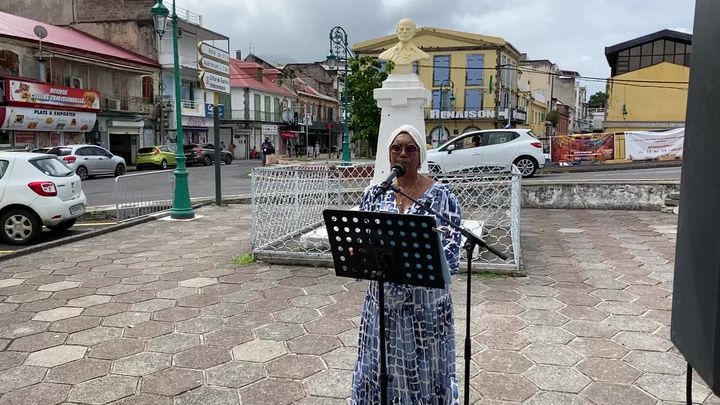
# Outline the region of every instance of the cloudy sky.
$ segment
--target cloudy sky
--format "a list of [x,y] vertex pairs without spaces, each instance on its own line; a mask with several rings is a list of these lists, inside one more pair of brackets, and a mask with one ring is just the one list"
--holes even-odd
[[[580,0],[574,3],[549,0],[383,0],[177,0],[177,5],[202,14],[205,27],[229,36],[231,53],[239,49],[245,57],[250,49],[270,62],[284,63],[292,61],[307,62],[323,60],[328,52],[328,33],[333,26],[340,25],[346,30],[351,44],[393,33],[397,21],[404,17],[414,18],[418,26],[443,28],[502,37],[510,42],[521,52],[527,53],[530,59],[549,59],[564,69],[577,71],[584,76],[606,78],[610,72],[604,54],[605,47],[667,28],[692,33],[695,0]],[[604,84],[586,82],[590,93],[604,89]]]

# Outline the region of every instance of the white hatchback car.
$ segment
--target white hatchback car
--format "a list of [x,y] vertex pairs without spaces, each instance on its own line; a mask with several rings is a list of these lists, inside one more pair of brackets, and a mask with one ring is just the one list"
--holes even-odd
[[126,163],[124,158],[113,154],[107,150],[99,146],[93,145],[69,145],[50,148],[46,153],[55,155],[72,169],[83,180],[95,175],[110,175],[119,176],[125,174],[126,170]]
[[438,148],[428,150],[427,157],[429,168],[431,172],[444,174],[462,172],[470,172],[486,168],[501,168],[506,170],[510,168],[512,164],[516,165],[523,177],[532,177],[538,169],[544,167],[545,159],[541,142],[533,136],[532,129],[493,129],[465,133],[447,142]]
[[51,155],[25,152],[0,152],[0,239],[7,243],[20,245],[30,243],[41,234],[43,225],[55,232],[64,232],[73,226],[77,218],[85,212],[86,198],[82,190],[80,178],[66,165]]

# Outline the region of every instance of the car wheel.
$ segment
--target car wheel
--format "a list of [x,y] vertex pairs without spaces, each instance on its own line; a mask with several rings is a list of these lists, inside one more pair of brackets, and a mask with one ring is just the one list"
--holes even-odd
[[7,243],[17,245],[29,243],[36,239],[42,230],[41,222],[33,212],[26,209],[13,209],[4,214],[0,220],[2,231],[0,235]]
[[168,167],[167,161],[166,160],[162,160],[161,164],[161,168],[164,170],[166,170]]
[[76,218],[71,218],[73,219],[66,220],[61,222],[56,225],[51,226],[47,226],[47,228],[54,232],[58,233],[62,233],[65,232],[71,228],[76,222]]
[[232,156],[228,154],[227,156],[226,154],[225,160],[225,164],[229,165],[229,163],[230,165],[233,159]]
[[525,156],[521,156],[514,161],[514,164],[518,169],[523,178],[527,178],[531,177],[535,174],[538,165],[535,160],[531,157]]
[[126,170],[126,169],[125,165],[121,164],[118,164],[116,167],[115,172],[115,176],[121,176],[125,174]]
[[203,159],[203,165],[207,166],[211,164],[212,162],[212,160],[209,155],[206,155]]
[[89,178],[89,174],[87,168],[84,166],[80,166],[76,169],[76,173],[80,178],[82,180],[86,180]]

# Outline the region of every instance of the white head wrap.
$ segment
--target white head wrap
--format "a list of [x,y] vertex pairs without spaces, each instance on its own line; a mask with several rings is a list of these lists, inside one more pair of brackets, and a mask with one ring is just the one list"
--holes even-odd
[[402,125],[393,131],[389,138],[388,143],[388,159],[390,153],[389,148],[397,137],[402,133],[406,133],[410,135],[419,148],[420,159],[419,163],[420,167],[425,162],[427,154],[425,137],[422,135],[420,133],[414,126],[405,124],[406,125]]

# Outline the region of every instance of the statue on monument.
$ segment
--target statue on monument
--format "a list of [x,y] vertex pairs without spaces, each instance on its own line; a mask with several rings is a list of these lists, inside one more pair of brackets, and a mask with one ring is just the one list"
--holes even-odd
[[419,60],[428,59],[430,56],[419,48],[411,41],[417,30],[415,22],[409,18],[403,18],[397,23],[396,32],[399,42],[394,46],[386,50],[379,55],[379,59],[395,62],[395,73],[412,73],[411,67],[412,63]]

